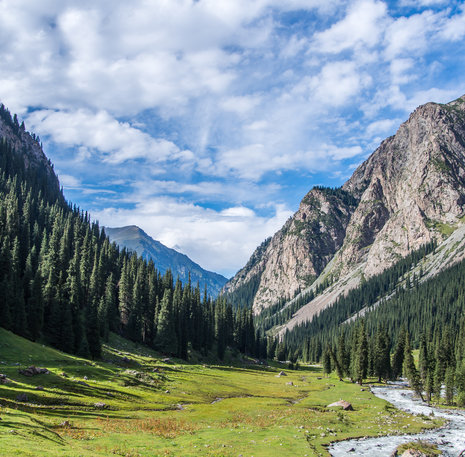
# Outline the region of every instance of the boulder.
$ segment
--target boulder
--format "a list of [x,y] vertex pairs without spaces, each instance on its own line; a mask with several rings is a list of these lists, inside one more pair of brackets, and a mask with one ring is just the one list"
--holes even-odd
[[286,376],[288,375],[284,372],[282,370],[277,376],[277,377]]
[[103,409],[107,408],[107,405],[105,403],[101,402],[98,402],[94,404],[94,407],[98,409]]
[[39,368],[32,365],[32,366],[29,367],[25,369],[19,370],[19,373],[25,376],[31,377],[37,375],[44,374],[48,374],[50,373],[48,369],[44,368]]
[[7,384],[13,382],[4,374],[0,374],[0,385]]
[[427,454],[415,449],[407,449],[402,453],[401,457],[428,457]]
[[293,382],[291,381],[289,382],[287,382],[286,385],[291,386],[293,386]]
[[352,411],[353,409],[352,405],[348,402],[343,400],[339,400],[341,401],[338,401],[328,405],[327,407],[340,407],[344,410],[348,411]]
[[22,394],[18,394],[16,398],[16,401],[21,402],[28,402],[28,396],[24,393],[20,393]]

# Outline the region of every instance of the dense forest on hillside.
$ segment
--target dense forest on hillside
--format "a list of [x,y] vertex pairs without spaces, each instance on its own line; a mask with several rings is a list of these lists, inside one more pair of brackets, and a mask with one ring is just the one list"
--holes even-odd
[[[101,353],[101,343],[107,339],[109,331],[116,332],[132,340],[144,343],[165,353],[187,359],[190,348],[205,354],[214,350],[219,358],[223,358],[227,347],[256,356],[265,355],[264,339],[255,334],[251,310],[234,308],[221,299],[213,301],[195,285],[190,283],[183,285],[168,271],[162,276],[151,261],[147,261],[111,243],[97,222],[92,222],[88,214],[66,202],[48,162],[31,164],[30,151],[14,149],[3,137],[0,141],[0,325],[32,340],[42,340],[64,351],[97,358]],[[7,125],[14,134],[25,133],[25,128],[2,105],[0,111],[1,121]]]
[[[453,404],[454,392],[458,393],[457,402],[465,406],[465,261],[460,262],[435,276],[423,281],[421,263],[426,256],[437,248],[436,243],[431,243],[413,252],[382,273],[363,281],[359,287],[340,297],[333,306],[324,310],[311,321],[305,323],[286,333],[282,341],[270,343],[279,359],[295,361],[300,358],[308,362],[321,362],[326,372],[337,371],[340,378],[347,377],[360,383],[369,376],[376,376],[381,380],[394,379],[402,375],[408,378],[412,387],[421,395],[425,394],[428,401],[441,398],[441,386],[445,386],[445,399],[448,404]],[[418,369],[413,362],[412,352],[414,348],[419,349]],[[363,316],[356,319],[349,318],[364,310]],[[415,273],[411,273],[416,266]]]

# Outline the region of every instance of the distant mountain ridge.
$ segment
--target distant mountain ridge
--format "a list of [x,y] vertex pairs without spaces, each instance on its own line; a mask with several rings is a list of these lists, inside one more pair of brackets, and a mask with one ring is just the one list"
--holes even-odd
[[208,293],[213,297],[217,296],[222,288],[227,283],[227,278],[217,273],[205,270],[187,256],[173,249],[169,248],[158,241],[153,239],[138,226],[132,225],[131,226],[119,227],[115,228],[105,227],[105,232],[109,236],[110,240],[115,242],[119,245],[135,252],[147,260],[153,260],[157,269],[163,274],[170,268],[175,279],[178,277],[186,285],[190,273],[192,284],[199,283],[202,291],[206,284]]
[[308,320],[333,304],[340,295],[359,285],[364,278],[380,273],[411,252],[434,240],[439,247],[424,266],[425,278],[436,274],[465,257],[465,96],[446,104],[428,103],[417,108],[399,128],[396,134],[384,140],[375,152],[355,171],[350,179],[339,189],[315,187],[301,201],[299,209],[272,238],[258,248],[249,261],[223,289],[232,300],[237,296],[246,297],[257,315],[265,309],[281,303],[278,308],[283,309],[298,298],[318,289],[311,301],[304,303],[278,331],[284,332]]

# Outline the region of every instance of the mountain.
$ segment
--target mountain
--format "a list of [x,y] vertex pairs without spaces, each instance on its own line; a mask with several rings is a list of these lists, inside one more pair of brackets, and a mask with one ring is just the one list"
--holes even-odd
[[[0,138],[3,143],[8,145],[11,151],[18,153],[8,155],[23,163],[25,171],[35,175],[36,181],[40,180],[40,186],[50,192],[58,195],[60,191],[59,181],[53,169],[53,166],[42,150],[39,137],[26,131],[24,123],[19,124],[17,116],[12,116],[2,103],[0,106]],[[3,166],[6,166],[7,154],[2,154]],[[15,165],[9,164],[10,168]]]
[[153,260],[157,269],[163,274],[169,269],[172,271],[174,278],[179,277],[182,282],[186,285],[190,273],[192,284],[199,283],[202,289],[206,285],[209,295],[216,297],[222,288],[227,283],[227,278],[219,274],[205,270],[185,255],[173,249],[167,247],[158,241],[153,239],[140,228],[135,225],[116,228],[105,227],[105,231],[112,241],[116,242],[119,245],[135,252],[143,258],[147,260]]
[[298,210],[273,237],[259,247],[246,265],[226,284],[224,291],[230,298],[247,297],[256,315],[271,307],[278,312],[297,302],[302,304],[278,330],[282,333],[303,322],[310,320],[324,309],[332,305],[341,295],[358,286],[368,278],[384,271],[409,253],[433,241],[439,245],[423,267],[425,278],[431,277],[464,257],[465,224],[465,96],[447,104],[428,103],[416,109],[400,127],[395,135],[384,140],[375,152],[355,170],[352,176],[341,188],[333,189],[318,187],[312,189],[303,199]]

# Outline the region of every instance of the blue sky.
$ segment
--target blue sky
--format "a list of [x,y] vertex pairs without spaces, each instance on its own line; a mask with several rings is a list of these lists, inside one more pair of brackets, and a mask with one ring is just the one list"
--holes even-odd
[[340,186],[385,137],[392,135],[415,107],[429,101],[446,102],[465,94],[465,2],[436,0],[360,1],[322,0],[138,0],[128,1],[47,0],[0,0],[0,101],[23,118],[28,129],[40,135],[47,155],[54,163],[68,199],[87,210],[105,226],[138,225],[156,239],[183,252],[204,267],[230,276],[243,266],[256,246],[278,229],[297,210],[300,200],[313,185]]

